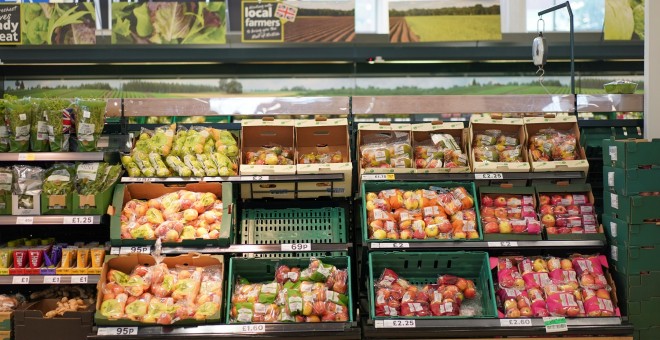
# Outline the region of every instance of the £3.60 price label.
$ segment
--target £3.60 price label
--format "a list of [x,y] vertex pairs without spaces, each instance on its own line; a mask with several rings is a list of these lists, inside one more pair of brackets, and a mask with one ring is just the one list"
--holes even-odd
[[138,328],[136,327],[99,327],[98,330],[97,335],[112,336],[117,336],[134,335],[138,333]]
[[281,247],[281,251],[310,251],[311,249],[311,244],[309,243],[296,243],[292,244],[282,244]]
[[63,224],[93,224],[94,222],[94,217],[92,216],[67,216],[63,218]]
[[532,320],[530,319],[525,318],[521,319],[500,319],[500,323],[502,327],[531,327],[532,325]]

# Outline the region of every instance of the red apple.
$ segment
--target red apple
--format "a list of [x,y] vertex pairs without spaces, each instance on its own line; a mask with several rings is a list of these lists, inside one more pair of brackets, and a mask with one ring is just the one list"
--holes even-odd
[[556,222],[554,216],[549,214],[543,215],[541,222],[546,228],[550,228],[555,227]]
[[552,206],[550,205],[542,205],[540,208],[540,213],[543,215],[550,214],[554,214],[554,210]]
[[504,207],[499,207],[495,209],[495,217],[497,217],[499,219],[506,219],[508,215],[507,209]]
[[506,207],[507,205],[507,199],[503,196],[499,196],[495,198],[494,202],[494,206],[497,207]]
[[557,215],[563,215],[567,214],[567,210],[565,206],[564,206],[559,205],[554,207],[554,214]]
[[445,219],[444,219],[437,224],[439,231],[439,233],[447,233],[451,232],[453,228],[451,223],[449,220]]
[[550,204],[555,206],[563,204],[562,203],[562,195],[556,194],[555,194],[551,196],[550,200]]
[[539,194],[539,204],[542,205],[546,205],[550,204],[550,196],[549,196],[545,194],[541,194],[540,196]]
[[492,207],[494,204],[493,198],[487,195],[483,195],[481,199],[481,205],[484,207]]
[[547,227],[546,230],[547,233],[550,234],[558,234],[558,232],[556,228],[554,227]]
[[610,293],[605,289],[601,288],[596,291],[596,296],[597,296],[602,299],[610,300],[611,298]]
[[483,207],[481,211],[481,216],[484,217],[494,217],[495,215],[495,209],[491,207]]
[[520,233],[525,233],[525,232],[527,228],[527,223],[523,220],[513,220],[512,222],[511,220],[512,229],[513,233],[522,234]]
[[572,194],[565,194],[562,200],[562,204],[566,206],[573,205],[574,203],[574,199]]
[[429,225],[425,228],[425,232],[428,238],[435,238],[439,233],[439,229],[437,225],[431,224],[433,225]]
[[568,214],[571,215],[580,215],[580,210],[578,206],[574,205],[571,205],[566,208]]
[[484,224],[492,222],[496,222],[498,221],[496,217],[492,216],[490,217],[483,217],[482,220],[482,224]]
[[494,222],[489,222],[485,224],[484,228],[484,232],[488,234],[497,233],[499,233],[499,226],[498,222],[492,221]]
[[400,239],[411,239],[412,237],[412,233],[410,229],[406,229],[401,231],[399,237],[400,235]]
[[521,318],[522,317],[530,317],[533,315],[530,307],[523,307],[519,309]]

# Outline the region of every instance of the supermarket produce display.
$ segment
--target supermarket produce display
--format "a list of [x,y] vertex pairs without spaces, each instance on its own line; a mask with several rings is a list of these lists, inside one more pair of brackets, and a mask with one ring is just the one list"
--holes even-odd
[[[18,227],[11,232],[33,235],[29,228],[82,225],[97,231],[97,241],[65,244],[48,239],[7,239],[0,248],[0,286],[33,297],[14,310],[13,335],[17,340],[36,335],[26,332],[44,319],[55,324],[71,317],[82,338],[152,338],[194,336],[213,338],[291,338],[311,336],[330,339],[438,338],[559,335],[633,335],[628,316],[652,334],[652,321],[636,312],[638,293],[630,290],[629,280],[652,266],[640,265],[628,253],[633,237],[611,227],[613,223],[637,228],[655,217],[652,208],[655,196],[635,192],[637,186],[626,173],[613,179],[626,182],[627,191],[605,196],[612,213],[597,216],[597,200],[585,175],[589,168],[576,120],[562,115],[518,118],[474,114],[469,123],[355,123],[353,113],[344,118],[272,118],[242,120],[239,132],[217,123],[171,124],[141,129],[124,149],[96,151],[104,123],[105,100],[65,100],[3,101],[4,114],[30,112],[27,144],[8,135],[6,153],[0,153],[0,208],[4,202],[0,223]],[[47,112],[71,113],[69,135],[50,139]],[[68,286],[80,292],[31,294],[39,284]],[[61,139],[74,142],[62,153],[51,141]]]

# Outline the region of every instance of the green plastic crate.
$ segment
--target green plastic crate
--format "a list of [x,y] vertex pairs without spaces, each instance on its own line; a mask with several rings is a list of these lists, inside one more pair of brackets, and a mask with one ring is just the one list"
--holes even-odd
[[660,219],[660,196],[643,196],[639,195],[629,196],[620,195],[615,193],[605,192],[603,196],[604,200],[604,214],[617,218],[632,224],[638,224],[653,220]]
[[660,297],[650,297],[643,301],[626,301],[628,307],[627,314],[629,321],[637,329],[641,329],[660,326],[660,318],[657,317],[660,312]]
[[[477,291],[481,296],[481,302],[483,309],[483,315],[473,318],[497,318],[497,311],[495,302],[494,285],[491,273],[488,254],[484,252],[371,252],[369,256],[369,278],[368,282],[370,310],[371,319],[389,319],[402,317],[375,317],[375,283],[386,268],[393,270],[402,278],[408,280],[411,284],[423,285],[437,282],[437,278],[443,274],[450,274],[474,281]],[[428,319],[471,318],[459,316],[434,316],[430,317],[413,317],[411,318]]]
[[660,326],[656,326],[658,327],[654,327],[644,328],[636,327],[634,333],[634,340],[655,340],[660,339]]
[[630,245],[635,246],[660,245],[660,227],[657,222],[652,222],[637,224],[629,224],[622,220],[604,214],[602,219],[604,228],[609,242],[612,244],[623,242]]
[[[362,200],[362,212],[361,221],[363,242],[371,243],[375,242],[394,241],[390,239],[383,240],[369,239],[368,230],[366,206],[366,193],[371,192],[376,192],[396,188],[402,190],[409,190],[428,189],[432,186],[437,187],[449,188],[463,186],[474,199],[474,208],[476,216],[476,222],[477,230],[479,234],[479,238],[475,239],[467,239],[459,241],[471,242],[483,240],[483,234],[477,196],[474,182],[415,182],[411,183],[399,182],[387,182],[363,181],[362,186],[361,198]],[[425,240],[415,239],[406,239],[405,242],[455,242],[458,240],[423,239]]]
[[[635,274],[648,271],[660,271],[660,261],[657,260],[660,258],[660,244],[632,245],[619,239],[610,245],[610,255],[612,267],[620,274],[626,275]],[[648,242],[651,243],[658,240]]]
[[[298,243],[343,243],[347,242],[345,210],[336,206],[316,209],[244,209],[242,213],[241,225],[240,244],[275,244]],[[290,257],[294,254],[286,253],[277,254],[258,254],[262,256]],[[305,257],[314,256],[323,256],[323,253],[305,253]]]
[[639,273],[631,273],[626,275],[613,271],[612,273],[612,277],[616,284],[617,299],[626,303],[621,303],[622,311],[627,316],[627,307],[627,302],[637,302],[646,300],[652,297],[660,297],[660,271],[651,271]]
[[604,185],[608,191],[612,191],[620,195],[629,195],[627,196],[638,194],[641,192],[656,192],[660,191],[660,181],[656,180],[660,177],[660,166],[654,166],[649,169],[623,169],[604,166],[602,176]]
[[[300,258],[288,258],[280,259],[258,258],[243,258],[233,257],[229,259],[229,272],[227,284],[226,322],[229,325],[231,317],[231,299],[235,283],[238,277],[246,279],[251,283],[268,282],[272,282],[275,278],[275,271],[279,265],[286,265],[290,267],[299,267],[303,269],[308,267],[310,261],[310,257]],[[349,256],[322,256],[316,257],[324,263],[333,265],[340,269],[346,269],[348,274],[347,287],[349,322],[354,321],[353,309],[352,286],[352,278],[351,261]]]
[[620,140],[606,139],[602,141],[603,153],[603,165],[626,169],[631,169],[646,165],[660,165],[660,139],[654,139],[651,141],[640,139],[629,139]]

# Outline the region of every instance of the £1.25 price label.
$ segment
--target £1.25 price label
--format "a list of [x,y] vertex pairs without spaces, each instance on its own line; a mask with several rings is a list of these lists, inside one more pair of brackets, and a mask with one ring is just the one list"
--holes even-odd
[[74,225],[81,224],[93,224],[94,220],[93,216],[67,216],[63,218],[63,224],[70,224]]

